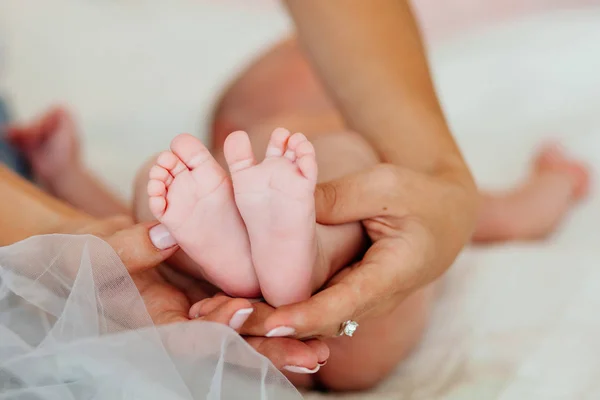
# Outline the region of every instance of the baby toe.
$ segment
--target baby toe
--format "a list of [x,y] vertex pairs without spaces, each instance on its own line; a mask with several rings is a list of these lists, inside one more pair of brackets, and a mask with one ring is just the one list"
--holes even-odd
[[279,157],[283,156],[286,149],[287,144],[291,134],[287,129],[282,128],[278,128],[273,131],[270,140],[268,144],[265,157],[267,158],[274,157]]
[[166,186],[164,182],[159,180],[151,180],[148,182],[147,189],[148,195],[152,197],[157,196],[162,196],[166,194]]
[[298,158],[300,158],[306,156],[315,156],[315,151],[314,147],[311,142],[307,140],[298,144],[295,150],[296,153]]
[[155,165],[150,169],[149,174],[149,179],[152,180],[156,180],[164,182],[164,183],[167,187],[171,184],[173,180],[173,176],[165,169],[159,165]]
[[210,152],[199,139],[189,134],[181,134],[174,138],[171,143],[171,151],[190,169],[194,169],[205,162],[212,159]]
[[226,138],[224,145],[224,155],[230,171],[232,174],[251,167],[255,165],[256,163],[249,138],[247,133],[243,131],[235,131]]
[[173,153],[169,151],[165,151],[159,155],[157,160],[157,164],[168,171],[172,176],[178,175],[178,174],[187,170],[187,168],[183,162]]
[[161,196],[154,196],[149,198],[149,208],[154,217],[160,220],[164,214],[167,204],[165,197]]
[[308,142],[308,140],[304,134],[300,133],[294,133],[289,139],[287,145],[288,149],[290,149],[294,151],[297,151],[298,146],[303,143]]
[[296,161],[296,164],[303,176],[314,184],[316,184],[318,176],[318,169],[316,160],[313,154],[309,154],[298,158]]

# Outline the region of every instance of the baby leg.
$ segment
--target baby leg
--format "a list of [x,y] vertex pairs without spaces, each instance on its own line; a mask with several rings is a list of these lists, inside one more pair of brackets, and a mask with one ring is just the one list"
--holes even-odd
[[487,242],[513,240],[530,240],[542,238],[552,233],[573,206],[587,194],[589,183],[589,171],[583,163],[570,159],[556,145],[542,149],[536,158],[529,178],[522,186],[507,193],[501,194],[481,193],[482,205],[478,222],[473,238],[477,242]]
[[35,177],[48,192],[92,216],[101,218],[117,215],[129,215],[130,211],[117,196],[87,168],[81,154],[79,143],[79,131],[73,115],[67,110],[60,107],[54,107],[32,122],[19,125],[12,125],[7,128],[9,138],[25,155],[33,170]]

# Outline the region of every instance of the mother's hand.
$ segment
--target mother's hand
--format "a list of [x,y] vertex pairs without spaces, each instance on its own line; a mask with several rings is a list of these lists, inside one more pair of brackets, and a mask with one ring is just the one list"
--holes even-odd
[[130,274],[153,268],[174,254],[178,248],[175,241],[170,235],[164,226],[155,223],[142,223],[135,225],[130,217],[124,216],[119,216],[104,219],[82,218],[69,220],[58,228],[58,233],[73,234],[88,234],[96,236],[107,242],[115,251]]
[[[232,326],[242,335],[265,334],[261,329],[264,317],[272,312],[269,306],[263,303],[251,304],[247,299],[234,299],[222,296],[211,297],[213,289],[195,279],[183,275],[165,266],[158,269],[146,271],[132,275],[149,313],[155,324],[161,325],[189,321],[191,316],[200,315],[200,319]],[[245,340],[258,352],[269,359],[279,369],[299,373],[313,373],[319,369],[319,363],[325,362],[329,356],[329,349],[324,343],[318,340],[301,341],[289,338],[272,338],[245,336]],[[246,323],[238,320],[233,324],[235,312],[250,308],[254,309]],[[197,304],[190,311],[190,304],[204,300]]]
[[[269,358],[278,369],[294,373],[307,374],[316,373],[326,362],[329,357],[329,348],[319,340],[307,340],[303,342],[295,339],[275,337],[265,337],[267,333],[264,326],[264,322],[276,309],[264,302],[254,302],[252,305],[253,311],[239,329],[239,333],[245,336],[247,342],[258,351]],[[190,309],[190,315],[205,318],[215,315],[220,309],[226,308],[233,302],[247,301],[249,300],[231,298],[221,292],[212,297],[208,297],[197,303]]]
[[280,327],[289,327],[296,332],[291,335],[297,338],[314,337],[327,337],[336,335],[344,321],[362,319],[387,313],[399,305],[407,296],[435,279],[447,270],[472,234],[476,217],[477,191],[466,168],[454,173],[448,171],[439,175],[420,173],[395,165],[381,164],[369,171],[319,186],[316,195],[318,219],[320,223],[337,224],[361,220],[373,243],[361,262],[340,272],[323,290],[304,302],[279,308],[265,320],[265,329],[270,330]]
[[[141,295],[150,316],[155,324],[162,325],[190,321],[188,316],[191,304],[208,297],[212,295],[214,290],[208,285],[178,273],[165,266],[156,267],[163,261],[170,257],[178,248],[166,229],[161,225],[154,223],[143,223],[134,225],[129,217],[115,217],[102,220],[73,220],[61,227],[62,233],[77,234],[90,234],[101,238],[113,247],[132,277]],[[247,337],[247,342],[262,355],[270,359],[278,369],[291,370],[298,372],[314,372],[315,366],[329,357],[329,350],[325,344],[317,340],[302,342],[296,339]],[[202,320],[229,325],[235,313],[240,310],[253,307],[247,300],[241,299],[228,299],[201,316]],[[259,307],[259,314],[263,315],[264,309]],[[237,331],[242,327],[236,326]]]

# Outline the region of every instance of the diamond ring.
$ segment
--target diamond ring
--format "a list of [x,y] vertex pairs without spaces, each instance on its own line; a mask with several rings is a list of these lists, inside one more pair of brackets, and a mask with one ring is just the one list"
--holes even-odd
[[353,336],[359,326],[359,324],[355,321],[349,320],[342,323],[340,330],[337,335],[337,336],[341,336],[345,335],[351,337]]

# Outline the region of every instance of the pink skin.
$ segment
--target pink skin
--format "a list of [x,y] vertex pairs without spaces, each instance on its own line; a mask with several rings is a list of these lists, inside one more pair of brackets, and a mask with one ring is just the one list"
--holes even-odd
[[313,288],[313,268],[317,254],[316,224],[314,198],[314,192],[317,180],[317,166],[314,148],[304,135],[298,133],[292,134],[281,127],[274,131],[268,144],[265,159],[257,165],[247,133],[239,131],[232,133],[226,140],[224,146],[224,154],[231,172],[236,203],[246,226],[250,238],[252,258],[259,281],[263,296],[273,307],[298,302],[309,298]]
[[60,107],[55,107],[31,123],[27,124],[10,126],[8,130],[8,138],[18,147],[22,150],[30,161],[35,175],[43,184],[48,185],[54,182],[57,177],[67,175],[71,170],[79,168],[80,160],[80,148],[76,124],[71,114],[66,110]]
[[589,167],[582,162],[568,157],[565,153],[560,144],[556,143],[549,143],[541,149],[534,161],[534,169],[533,173],[537,175],[549,174],[558,175],[569,175],[572,188],[572,200],[580,200],[586,197],[589,191],[590,185],[590,174]]
[[[269,346],[280,345],[284,343],[288,345],[288,351],[279,354],[269,351],[271,361],[291,379],[293,383],[303,386],[309,384],[298,374],[307,375],[316,373],[326,364],[330,354],[328,347],[323,342],[316,340],[299,341],[283,337],[265,337],[264,320],[274,312],[274,308],[263,302],[254,302],[252,306],[252,311],[244,320],[242,325],[234,329],[243,335],[247,335],[246,340],[254,347],[258,349],[263,346]],[[223,310],[233,309],[231,303],[232,299],[222,293],[218,293],[213,298],[207,298],[196,303],[190,308],[189,318],[215,321],[217,317],[223,321],[230,316],[231,312],[222,317]],[[238,303],[236,308],[240,311],[247,309],[247,305],[242,308],[244,303]],[[221,322],[231,325],[231,321],[236,319],[235,314],[226,322]],[[233,299],[239,301],[248,301],[244,299]]]
[[231,180],[200,141],[191,135],[184,134],[176,137],[171,144],[171,151],[161,153],[149,174],[148,190],[150,211],[160,222],[164,224],[183,250],[200,266],[197,272],[197,277],[203,277],[226,292],[237,297],[256,297],[261,294],[250,256],[250,246],[244,224],[234,201]]
[[562,221],[574,204],[586,197],[590,186],[590,175],[589,168],[582,162],[569,158],[557,144],[548,144],[540,150],[533,162],[530,178],[520,187],[509,192],[492,194],[482,193],[482,204],[477,228],[472,239],[477,242],[493,242],[509,240],[532,240],[544,238],[553,232]]
[[151,168],[148,189],[150,211],[170,232],[184,251],[199,267],[196,275],[205,278],[229,294],[239,297],[257,297],[261,294],[271,305],[278,306],[298,302],[309,298],[314,288],[313,270],[317,254],[316,223],[314,201],[314,192],[317,180],[317,166],[314,148],[304,135],[279,128],[273,132],[263,161],[257,165],[247,133],[233,132],[226,140],[224,152],[231,174],[230,178],[199,140],[189,135],[179,135],[171,142],[171,151],[160,154],[155,165]]

